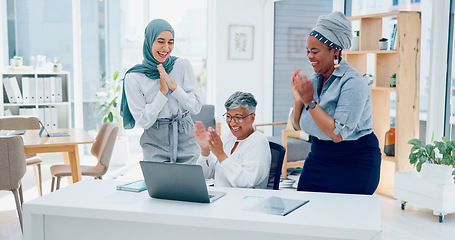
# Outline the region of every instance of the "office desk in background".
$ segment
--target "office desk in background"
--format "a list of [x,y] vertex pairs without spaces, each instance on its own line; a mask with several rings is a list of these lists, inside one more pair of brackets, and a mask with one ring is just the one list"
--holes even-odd
[[80,144],[89,144],[96,141],[85,131],[81,129],[49,129],[48,132],[68,132],[71,136],[63,137],[39,137],[39,130],[26,130],[23,136],[24,141],[25,153],[28,154],[36,153],[40,153],[63,152],[63,156],[65,164],[70,164],[71,168],[72,176],[72,182],[77,182],[82,179],[80,165],[78,146]]
[[[214,191],[226,191],[226,195],[213,203],[208,204],[156,199],[150,198],[147,191],[138,193],[115,190],[116,186],[125,182],[107,180],[86,180],[25,203],[23,208],[24,222],[24,240],[85,239],[195,239],[199,240],[214,239],[218,240],[247,239],[270,240],[283,239],[287,240],[300,239],[381,239],[381,226],[380,203],[378,196],[318,193],[289,191],[224,188],[213,188]],[[297,199],[306,199],[311,201],[286,216],[273,215],[243,210],[263,197],[276,196]]]

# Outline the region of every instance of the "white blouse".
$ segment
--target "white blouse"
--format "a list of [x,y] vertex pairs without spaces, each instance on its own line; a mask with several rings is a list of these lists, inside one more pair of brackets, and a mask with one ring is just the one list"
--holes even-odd
[[197,84],[191,63],[186,59],[179,58],[175,61],[172,72],[168,73],[170,77],[178,86],[173,92],[170,91],[165,97],[160,91],[160,79],[150,79],[142,73],[130,72],[125,77],[125,93],[128,100],[128,105],[137,125],[145,129],[149,128],[156,122],[157,118],[169,118],[185,111],[188,110],[190,114],[198,114],[202,106]]
[[[268,139],[260,132],[256,131],[247,138],[243,140],[239,140],[230,132],[225,133],[221,137],[223,144],[223,149],[228,158],[219,163],[216,157],[213,153],[206,157],[201,155],[198,160],[198,164],[202,166],[204,173],[206,179],[214,178],[215,186],[220,187],[255,188],[266,188],[268,180],[271,162],[271,154]],[[231,151],[236,141],[240,142],[234,151],[231,155]]]

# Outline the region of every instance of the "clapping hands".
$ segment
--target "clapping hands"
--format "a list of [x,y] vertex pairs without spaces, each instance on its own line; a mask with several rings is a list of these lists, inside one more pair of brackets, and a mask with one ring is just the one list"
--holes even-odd
[[313,100],[313,95],[314,91],[313,86],[311,79],[308,79],[305,73],[300,72],[300,70],[296,68],[292,73],[291,78],[291,88],[293,97],[295,102],[300,102],[306,105],[312,100]]

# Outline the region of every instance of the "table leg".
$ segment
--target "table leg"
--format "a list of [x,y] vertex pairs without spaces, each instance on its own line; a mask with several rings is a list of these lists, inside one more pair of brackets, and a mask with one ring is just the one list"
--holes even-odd
[[74,148],[70,151],[65,153],[63,153],[64,157],[64,160],[65,164],[69,164],[71,168],[72,176],[73,177],[67,179],[69,184],[75,183],[81,180],[82,180],[82,178],[80,166],[79,153],[78,146],[74,144]]

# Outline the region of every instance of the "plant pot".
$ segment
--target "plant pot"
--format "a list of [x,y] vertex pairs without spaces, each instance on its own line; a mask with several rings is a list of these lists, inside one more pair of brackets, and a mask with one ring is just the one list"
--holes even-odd
[[353,36],[351,46],[351,51],[358,51],[359,49],[359,36]]
[[454,183],[454,180],[452,175],[453,167],[448,165],[424,163],[421,168],[420,175],[422,179],[436,184],[449,184]]
[[387,50],[388,45],[388,41],[379,41],[379,50]]

